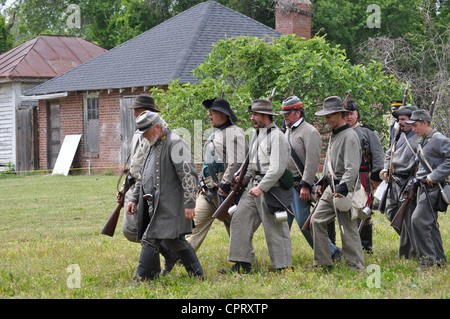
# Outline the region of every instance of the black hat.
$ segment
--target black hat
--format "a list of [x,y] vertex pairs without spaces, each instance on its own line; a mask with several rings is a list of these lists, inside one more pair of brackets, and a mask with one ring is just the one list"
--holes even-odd
[[357,104],[355,100],[353,99],[351,99],[347,101],[347,110],[350,111],[359,111],[358,105]]
[[204,107],[210,110],[215,110],[225,114],[226,115],[230,118],[232,122],[236,122],[237,118],[231,109],[229,102],[224,99],[220,98],[213,98],[215,99],[205,100],[201,103]]
[[133,109],[138,108],[142,108],[155,112],[160,112],[160,110],[156,108],[154,98],[151,96],[147,94],[143,94],[138,96],[132,105],[131,105],[127,108]]
[[400,108],[395,110],[392,112],[393,116],[397,118],[400,115],[405,115],[409,117],[411,117],[412,113],[419,109],[415,106],[401,106]]
[[403,105],[403,101],[401,100],[395,100],[391,101],[391,110],[393,110],[397,109]]

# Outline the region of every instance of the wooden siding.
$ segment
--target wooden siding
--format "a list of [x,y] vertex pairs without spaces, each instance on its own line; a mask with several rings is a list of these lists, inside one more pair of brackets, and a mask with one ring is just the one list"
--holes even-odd
[[15,141],[14,124],[14,116],[15,116],[13,104],[12,89],[12,82],[2,83],[0,85],[0,171],[4,170],[4,168],[8,162],[14,163],[15,161],[14,151],[15,149],[14,145]]

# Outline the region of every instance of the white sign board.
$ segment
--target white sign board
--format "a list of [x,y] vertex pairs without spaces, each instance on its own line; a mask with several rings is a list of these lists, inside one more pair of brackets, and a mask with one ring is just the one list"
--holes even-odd
[[78,147],[82,135],[66,135],[65,137],[53,170],[52,175],[61,174],[67,176],[68,174]]

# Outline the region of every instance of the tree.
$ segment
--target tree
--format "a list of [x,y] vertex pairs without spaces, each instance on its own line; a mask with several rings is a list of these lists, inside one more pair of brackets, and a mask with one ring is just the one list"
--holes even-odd
[[358,47],[357,58],[359,62],[377,61],[383,66],[383,70],[388,74],[392,74],[398,81],[411,83],[410,91],[413,98],[412,104],[420,108],[429,109],[433,101],[435,101],[434,126],[447,136],[450,134],[449,85],[450,28],[450,15],[447,1],[440,2],[440,6],[436,6],[436,2],[427,0],[415,9],[421,14],[418,22],[422,26],[418,32],[406,34],[400,37],[377,37],[369,39]]
[[[384,0],[380,1],[366,0],[352,1],[354,0],[312,0],[313,5],[312,34],[317,33],[325,36],[327,40],[334,44],[338,44],[345,49],[350,60],[355,63],[355,52],[356,46],[370,38],[379,36],[398,37],[410,32],[416,31],[420,26],[417,21],[419,21],[419,13],[416,8],[416,4],[422,2],[422,0]],[[379,24],[372,24],[377,17]]]
[[4,16],[0,13],[0,54],[9,50],[13,47],[13,38],[10,32],[9,31],[9,25],[6,21]]
[[[401,93],[401,86],[394,78],[383,73],[381,63],[371,62],[364,65],[352,65],[346,57],[344,50],[333,46],[322,37],[316,37],[307,41],[293,35],[286,35],[276,39],[262,39],[250,37],[241,37],[224,40],[216,44],[205,62],[193,71],[202,83],[179,85],[177,81],[170,84],[167,93],[161,89],[153,89],[152,93],[158,104],[163,107],[163,115],[173,127],[183,128],[194,134],[194,119],[202,119],[203,130],[209,126],[201,100],[223,96],[229,101],[238,117],[244,130],[252,126],[247,106],[256,98],[267,98],[272,88],[276,87],[276,93],[273,99],[274,108],[280,111],[282,100],[289,96],[294,85],[295,93],[303,102],[308,120],[323,128],[321,133],[327,133],[322,120],[314,115],[323,100],[329,95],[340,95],[343,99],[347,91],[351,90],[351,96],[356,99],[360,107],[363,121],[385,133],[387,129],[382,117],[390,108],[390,100],[393,94]],[[281,125],[282,117],[277,117],[276,122]]]

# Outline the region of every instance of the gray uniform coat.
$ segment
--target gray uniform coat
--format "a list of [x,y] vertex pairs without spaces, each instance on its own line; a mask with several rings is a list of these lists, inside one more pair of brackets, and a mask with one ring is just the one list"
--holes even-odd
[[[141,179],[137,181],[138,186],[137,191],[141,186],[144,194],[150,193],[154,196],[153,203],[150,207],[150,222],[145,233],[145,237],[149,238],[164,239],[174,239],[179,237],[192,231],[192,222],[185,217],[185,208],[195,208],[196,194],[198,179],[197,172],[192,162],[192,158],[190,150],[185,141],[169,129],[167,130],[160,139],[151,147],[148,154],[141,173]],[[133,202],[137,202],[144,199],[139,197],[139,193],[135,191],[133,195]]]
[[379,180],[379,172],[383,169],[384,153],[379,137],[378,132],[374,130],[370,127],[364,124],[357,123],[357,125],[353,127],[355,131],[358,135],[362,152],[362,158],[361,167],[367,167],[372,174],[372,179]]

